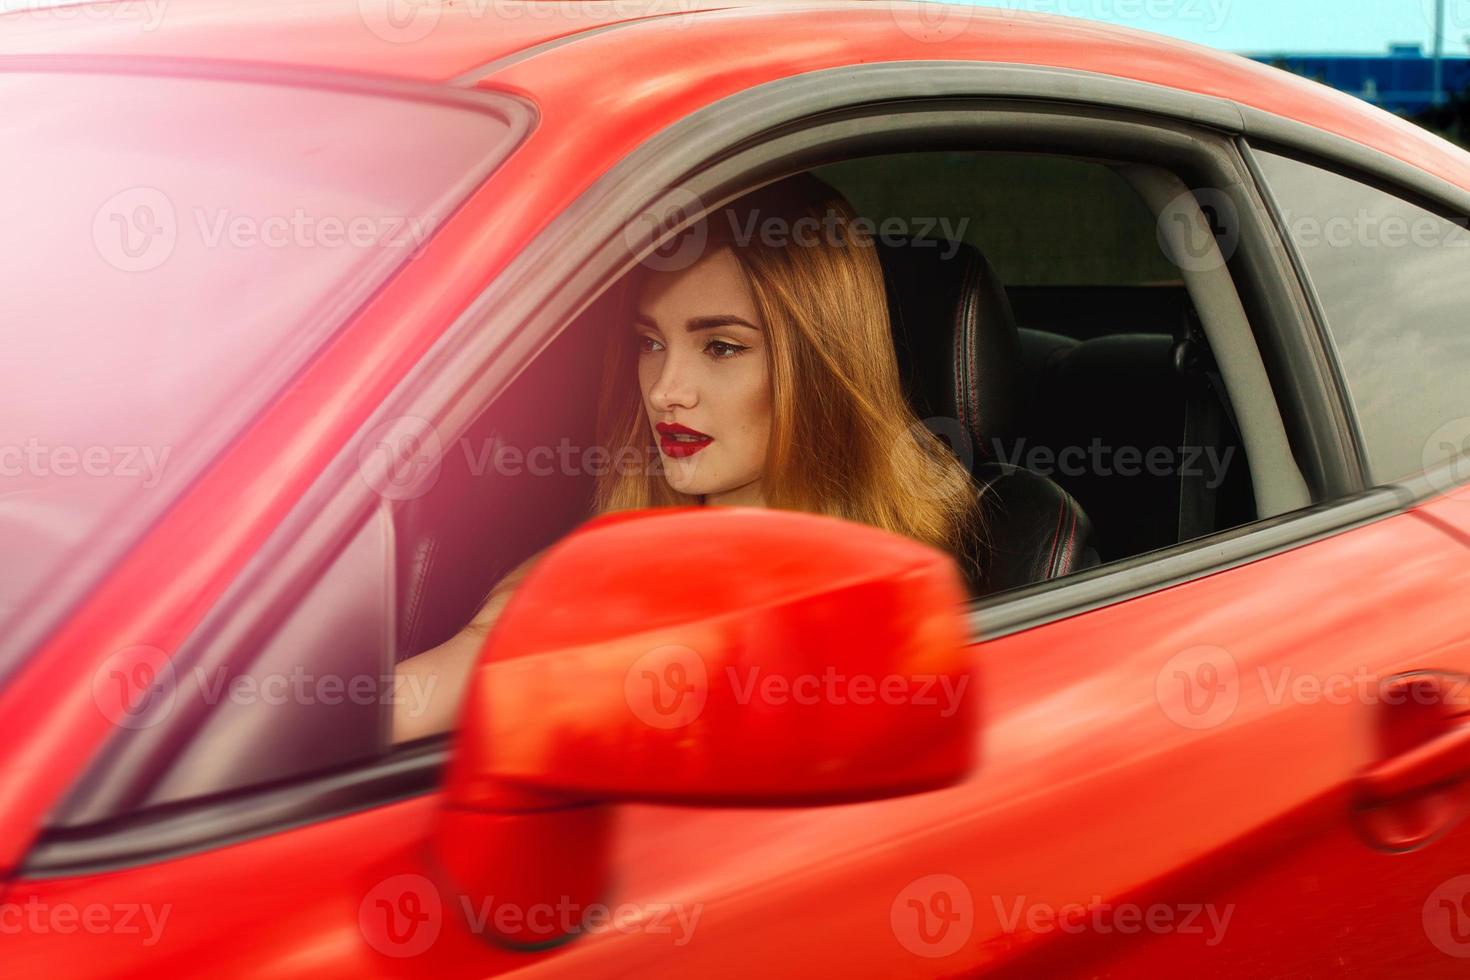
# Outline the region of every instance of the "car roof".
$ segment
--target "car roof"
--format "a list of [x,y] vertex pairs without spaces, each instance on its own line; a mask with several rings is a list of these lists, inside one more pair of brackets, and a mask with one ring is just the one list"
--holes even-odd
[[0,15],[0,66],[34,56],[248,63],[386,76],[413,81],[517,90],[550,112],[630,119],[628,133],[645,136],[704,104],[754,85],[799,73],[865,62],[963,60],[1043,66],[1100,73],[1227,99],[1300,121],[1392,155],[1470,190],[1470,155],[1398,117],[1336,90],[1236,55],[1150,33],[1078,19],[1006,9],[886,0],[109,0],[80,7],[53,6]]
[[0,14],[0,54],[76,54],[261,63],[374,74],[444,83],[483,64],[567,35],[642,18],[752,4],[752,0],[509,0],[105,0],[83,7],[58,4]]

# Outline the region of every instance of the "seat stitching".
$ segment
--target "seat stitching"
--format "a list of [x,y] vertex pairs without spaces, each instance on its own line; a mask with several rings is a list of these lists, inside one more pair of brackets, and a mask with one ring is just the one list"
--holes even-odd
[[1056,559],[1062,536],[1062,527],[1069,511],[1063,505],[1059,510],[1057,526],[1054,532],[1053,543],[1049,551],[1049,555],[1046,567],[1046,575],[1048,579],[1055,577]]

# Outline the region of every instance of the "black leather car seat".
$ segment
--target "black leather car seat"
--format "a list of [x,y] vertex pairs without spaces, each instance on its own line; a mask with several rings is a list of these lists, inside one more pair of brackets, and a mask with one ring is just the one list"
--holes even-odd
[[1006,454],[1017,433],[1025,407],[1025,374],[1018,331],[1003,287],[983,254],[970,244],[916,238],[878,246],[887,286],[896,353],[905,390],[915,411],[931,430],[947,439],[980,488],[981,505],[972,528],[969,572],[976,592],[988,594],[1056,578],[1098,562],[1091,523],[1081,506],[1052,479],[1006,461]]

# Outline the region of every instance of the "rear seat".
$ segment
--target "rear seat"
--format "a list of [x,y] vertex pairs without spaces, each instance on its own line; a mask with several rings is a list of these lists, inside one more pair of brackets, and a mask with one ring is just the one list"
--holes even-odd
[[[1160,333],[1125,333],[1079,341],[1047,331],[1020,328],[1028,401],[1025,432],[1012,448],[1013,462],[1046,472],[1084,507],[1095,523],[1099,553],[1105,562],[1176,544],[1180,538],[1181,466],[1208,467],[1210,457],[1180,451],[1185,442],[1186,405],[1201,389],[1175,367],[1176,338]],[[1226,482],[1218,489],[1216,527],[1226,527],[1252,519],[1247,468],[1235,434],[1228,422],[1222,425],[1215,459],[1229,452]]]

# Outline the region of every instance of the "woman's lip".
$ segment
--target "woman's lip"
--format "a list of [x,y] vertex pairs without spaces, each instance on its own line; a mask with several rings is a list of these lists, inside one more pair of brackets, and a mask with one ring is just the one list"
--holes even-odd
[[662,436],[678,434],[697,437],[705,439],[711,439],[708,435],[699,431],[678,423],[660,422],[655,427],[658,433]]
[[675,458],[686,458],[693,455],[711,444],[713,440],[708,438],[698,441],[680,441],[664,435],[660,440],[660,449],[665,455]]
[[[705,448],[713,441],[712,437],[677,423],[658,423],[655,427],[659,434],[660,450],[666,455],[673,458],[686,458]],[[691,439],[677,439],[676,435],[698,437]]]

